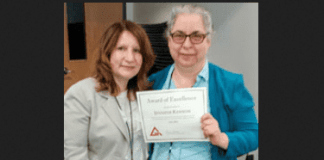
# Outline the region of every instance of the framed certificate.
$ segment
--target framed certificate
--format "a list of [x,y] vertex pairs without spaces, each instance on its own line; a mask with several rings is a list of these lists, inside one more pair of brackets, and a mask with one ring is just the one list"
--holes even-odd
[[173,89],[153,91],[141,91],[136,93],[139,110],[141,115],[141,123],[145,142],[163,142],[186,141],[209,141],[209,139],[204,137],[200,122],[201,116],[207,113],[207,92],[205,87],[200,88],[193,88]]

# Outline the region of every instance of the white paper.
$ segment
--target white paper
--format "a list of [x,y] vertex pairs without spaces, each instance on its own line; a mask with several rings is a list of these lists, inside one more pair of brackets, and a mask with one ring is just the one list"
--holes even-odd
[[173,89],[153,91],[145,91],[137,92],[137,101],[141,116],[141,121],[144,138],[146,143],[151,142],[163,142],[186,141],[209,141],[208,138],[205,138],[201,129],[201,124],[200,122],[201,116],[207,113],[207,96],[205,86],[200,88],[195,88]]

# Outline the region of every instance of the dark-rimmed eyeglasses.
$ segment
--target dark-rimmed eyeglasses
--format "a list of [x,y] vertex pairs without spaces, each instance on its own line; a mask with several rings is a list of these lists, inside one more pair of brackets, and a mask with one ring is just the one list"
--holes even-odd
[[204,34],[198,33],[193,33],[189,35],[187,35],[183,33],[175,32],[177,33],[171,33],[170,31],[170,34],[172,38],[172,40],[176,43],[180,44],[184,43],[184,42],[188,36],[189,38],[191,43],[195,44],[199,44],[202,43],[205,38],[209,33]]

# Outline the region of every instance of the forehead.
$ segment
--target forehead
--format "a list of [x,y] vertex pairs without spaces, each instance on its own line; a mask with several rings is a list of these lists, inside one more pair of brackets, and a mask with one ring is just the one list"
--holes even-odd
[[197,14],[191,14],[183,13],[178,15],[172,29],[171,28],[171,32],[180,31],[185,32],[183,33],[189,34],[195,31],[199,31],[200,32],[205,33],[205,28],[203,22],[202,16]]
[[127,31],[123,31],[120,35],[118,39],[117,44],[126,44],[139,45],[137,39],[131,32]]

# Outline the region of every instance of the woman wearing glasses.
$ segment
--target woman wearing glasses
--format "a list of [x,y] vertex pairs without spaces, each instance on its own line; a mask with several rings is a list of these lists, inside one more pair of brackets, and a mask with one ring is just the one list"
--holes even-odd
[[206,55],[211,43],[211,36],[213,32],[211,18],[209,12],[201,8],[187,5],[173,8],[166,32],[166,36],[171,55],[174,61],[173,64],[158,72],[150,76],[149,80],[154,81],[153,89],[169,89],[199,87],[206,87],[208,94],[207,101],[208,113],[201,117],[201,128],[205,136],[209,138],[210,142],[167,142],[150,144],[150,159],[155,160],[208,160],[235,159],[239,156],[254,150],[258,148],[258,123],[255,115],[253,98],[244,85],[242,75],[233,73],[225,70],[211,63],[206,59]]
[[154,62],[154,57],[150,42],[145,31],[141,26],[129,21],[121,21],[113,24],[105,31],[102,37],[96,64],[96,75],[82,80],[71,86],[64,96],[64,154],[65,160],[115,160],[119,159],[132,160],[146,160],[148,155],[147,152],[147,144],[144,143],[140,121],[139,112],[136,101],[135,92],[145,90],[151,86],[147,80],[147,73]]

